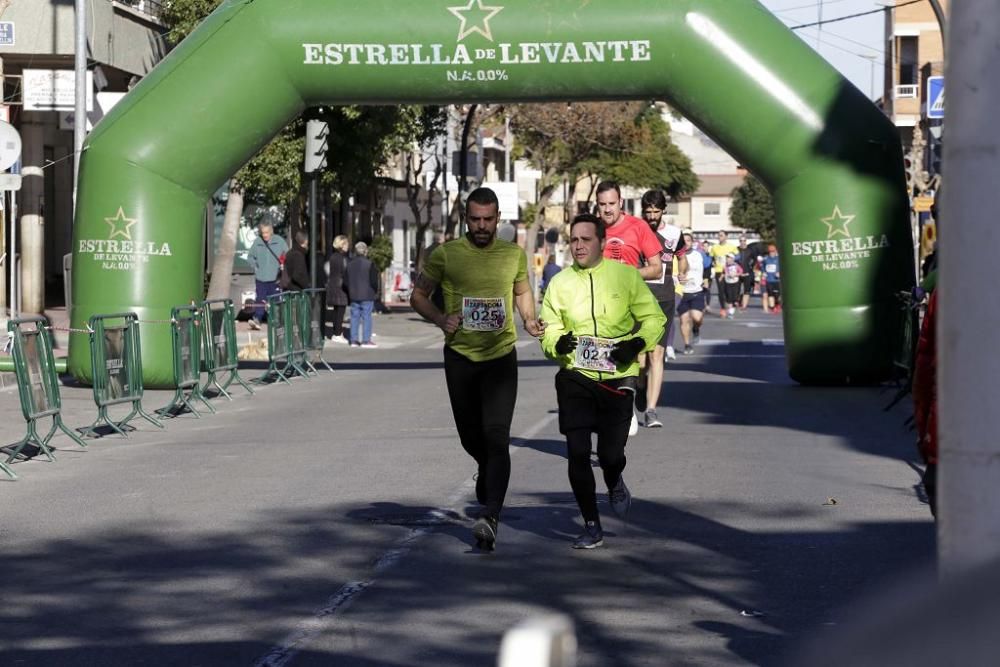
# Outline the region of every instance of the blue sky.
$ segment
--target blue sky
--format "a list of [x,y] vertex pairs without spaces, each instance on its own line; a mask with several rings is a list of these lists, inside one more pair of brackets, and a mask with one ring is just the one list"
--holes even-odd
[[[865,94],[872,98],[872,79],[874,75],[874,98],[881,96],[884,61],[884,12],[878,12],[867,16],[825,24],[819,28],[813,27],[795,31],[801,38],[828,61]],[[878,3],[873,0],[778,0],[761,0],[762,4],[787,25],[792,26],[819,21],[821,12],[824,21],[853,14],[879,9],[888,4],[890,0]]]

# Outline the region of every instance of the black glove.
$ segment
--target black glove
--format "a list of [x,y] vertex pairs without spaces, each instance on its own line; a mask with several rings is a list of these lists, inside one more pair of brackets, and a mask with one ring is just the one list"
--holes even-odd
[[609,354],[610,359],[620,366],[631,364],[635,360],[645,347],[645,341],[639,337],[628,340],[620,341],[613,346]]
[[560,337],[556,343],[555,350],[558,354],[563,355],[569,354],[575,350],[578,342],[572,331],[569,331]]

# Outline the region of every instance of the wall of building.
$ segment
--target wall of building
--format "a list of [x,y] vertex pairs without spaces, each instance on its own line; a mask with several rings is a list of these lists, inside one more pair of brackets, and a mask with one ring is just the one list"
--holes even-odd
[[[160,35],[167,30],[150,15],[131,8],[126,4],[109,0],[93,0],[88,3],[88,46],[90,59],[134,75],[143,76],[164,56],[166,51]],[[4,13],[3,20],[14,23],[16,44],[12,46],[0,46],[0,57],[7,62],[9,56],[33,56],[31,64],[38,67],[52,67],[54,62],[46,59],[56,56],[68,57],[70,68],[75,50],[75,11],[73,2],[48,2],[35,0],[27,2],[13,2]]]

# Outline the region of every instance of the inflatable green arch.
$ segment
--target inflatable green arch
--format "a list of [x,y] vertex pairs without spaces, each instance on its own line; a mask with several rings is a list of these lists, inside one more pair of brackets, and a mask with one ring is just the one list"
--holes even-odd
[[[82,157],[74,238],[72,325],[81,329],[91,314],[134,310],[144,319],[166,319],[171,307],[203,298],[204,205],[212,193],[289,121],[312,105],[631,99],[666,99],[756,173],[775,194],[783,268],[784,322],[789,374],[805,383],[869,382],[889,377],[901,323],[895,294],[913,283],[913,261],[900,144],[891,123],[856,89],[754,0],[623,0],[611,3],[570,0],[426,0],[409,4],[395,0],[227,0],[147,76],[90,135]],[[168,386],[172,381],[168,327],[145,327],[141,335],[146,386]],[[73,333],[68,369],[85,382],[91,374],[86,336]]]

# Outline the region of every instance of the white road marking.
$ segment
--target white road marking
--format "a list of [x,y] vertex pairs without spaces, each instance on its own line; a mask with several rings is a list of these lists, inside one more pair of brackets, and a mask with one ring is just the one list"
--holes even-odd
[[[377,575],[391,568],[404,558],[420,539],[435,530],[431,525],[410,530],[408,535],[378,558],[367,581],[357,581],[346,583],[327,600],[326,604],[316,610],[310,618],[300,623],[290,634],[254,663],[255,667],[283,667],[289,664],[301,650],[336,621],[337,614],[348,608],[359,595],[376,582]],[[476,483],[471,477],[462,483],[446,500],[445,507],[428,512],[426,519],[448,519],[450,514],[455,513]],[[545,416],[525,431],[517,440],[530,440],[558,416],[553,413]],[[519,449],[511,445],[510,451],[513,456]]]
[[785,344],[784,339],[762,339],[761,344],[765,346],[784,346]]

